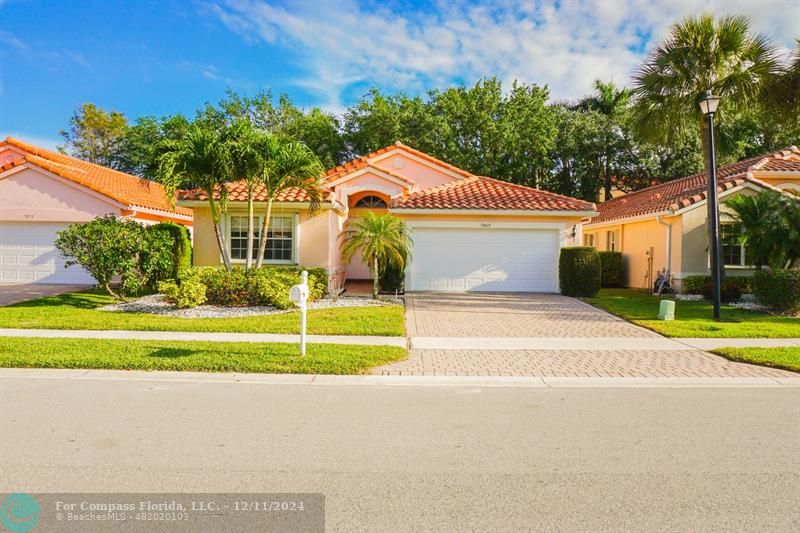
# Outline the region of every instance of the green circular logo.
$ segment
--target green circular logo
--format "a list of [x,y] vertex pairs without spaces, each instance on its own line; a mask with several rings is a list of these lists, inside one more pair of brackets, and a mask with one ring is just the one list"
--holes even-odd
[[6,497],[0,504],[0,521],[6,529],[12,533],[26,533],[35,528],[39,521],[41,516],[40,506],[37,502],[31,495],[23,493],[14,493]]

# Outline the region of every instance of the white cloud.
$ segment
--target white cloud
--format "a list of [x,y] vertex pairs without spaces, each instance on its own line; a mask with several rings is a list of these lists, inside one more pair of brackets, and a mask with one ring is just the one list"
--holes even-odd
[[444,3],[426,9],[391,12],[384,4],[365,6],[351,0],[340,2],[298,2],[280,6],[260,0],[228,0],[213,6],[213,12],[228,28],[252,43],[262,41],[297,55],[303,76],[296,83],[319,96],[329,109],[342,109],[344,92],[355,83],[374,84],[386,89],[414,92],[463,80],[469,83],[494,74],[506,82],[515,79],[549,85],[555,98],[573,98],[590,91],[594,78],[626,83],[648,49],[667,35],[670,25],[680,18],[707,10],[718,15],[740,13],[750,16],[755,30],[766,33],[787,51],[792,48],[800,23],[800,3],[795,0],[753,1],[698,0],[658,2],[643,0],[571,0],[490,4]]

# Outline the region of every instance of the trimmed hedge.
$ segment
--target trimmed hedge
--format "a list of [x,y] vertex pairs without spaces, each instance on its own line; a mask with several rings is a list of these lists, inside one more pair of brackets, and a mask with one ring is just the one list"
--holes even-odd
[[[721,285],[721,299],[723,302],[730,303],[736,302],[740,299],[742,294],[750,294],[754,293],[753,282],[753,277],[747,276],[730,276],[725,278]],[[713,298],[713,290],[711,276],[698,276],[688,276],[682,280],[682,292],[688,294],[699,294],[709,301]]]
[[601,264],[600,255],[594,247],[566,247],[561,249],[559,260],[559,276],[560,290],[563,295],[570,296],[593,297],[601,287]]
[[800,271],[775,269],[770,271],[757,271],[754,276],[754,286],[756,299],[763,305],[775,311],[792,314],[800,313]]
[[599,254],[601,265],[601,286],[604,288],[615,288],[622,287],[625,279],[623,257],[621,252],[611,251],[600,251]]
[[180,272],[192,267],[192,249],[190,237],[188,229],[184,226],[171,222],[162,222],[145,228],[148,233],[164,233],[169,235],[173,244],[171,252],[171,260],[169,270],[159,279],[177,279]]
[[[326,296],[328,275],[326,270],[321,268],[308,268],[289,266],[268,266],[248,271],[237,267],[229,272],[223,268],[213,267],[195,267],[182,272],[179,286],[175,288],[169,285],[163,285],[164,293],[167,300],[177,304],[183,295],[183,303],[190,307],[197,305],[202,292],[207,303],[222,306],[272,306],[282,309],[290,309],[294,305],[289,298],[289,287],[300,283],[302,270],[308,270],[309,300],[313,301]],[[191,285],[191,290],[183,291],[184,285]],[[203,286],[205,290],[201,292],[197,285]]]

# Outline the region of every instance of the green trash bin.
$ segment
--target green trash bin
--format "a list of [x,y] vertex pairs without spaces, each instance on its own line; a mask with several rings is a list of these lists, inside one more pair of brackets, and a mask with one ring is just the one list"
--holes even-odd
[[675,316],[675,301],[665,299],[660,301],[660,306],[658,316],[658,320],[674,320]]

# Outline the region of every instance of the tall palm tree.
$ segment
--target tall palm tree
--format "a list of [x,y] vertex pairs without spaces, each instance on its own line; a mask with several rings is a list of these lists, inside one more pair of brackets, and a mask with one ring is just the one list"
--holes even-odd
[[388,265],[393,265],[402,270],[405,266],[410,250],[412,242],[409,230],[401,220],[388,213],[378,214],[367,212],[360,219],[353,222],[343,235],[345,240],[342,249],[342,257],[348,264],[359,249],[362,261],[369,266],[373,281],[373,298],[377,298],[379,290],[379,272]]
[[605,193],[605,200],[611,199],[612,195],[613,154],[617,152],[623,135],[621,124],[623,116],[628,110],[632,92],[629,88],[619,88],[612,82],[604,82],[595,79],[593,94],[583,98],[577,103],[576,110],[591,111],[598,113],[604,117],[603,132],[603,186]]
[[273,205],[279,194],[293,188],[302,190],[306,193],[309,203],[309,210],[312,214],[318,210],[323,199],[323,166],[315,154],[303,144],[283,135],[263,132],[259,136],[254,148],[258,153],[260,167],[259,185],[263,187],[266,198],[266,207],[260,235],[256,266],[262,266],[268,238],[268,231]]
[[225,268],[231,271],[231,263],[224,233],[221,226],[222,215],[227,211],[227,192],[226,185],[230,178],[230,155],[225,146],[223,135],[220,130],[204,126],[198,123],[191,123],[184,134],[178,139],[162,141],[162,154],[158,160],[158,180],[165,188],[168,200],[174,203],[176,193],[179,189],[197,188],[203,191],[207,197],[218,246]]
[[[722,99],[715,118],[723,124],[726,113],[742,112],[759,105],[764,90],[780,70],[775,48],[765,36],[751,34],[749,18],[741,16],[727,16],[717,20],[710,13],[696,17],[688,18],[674,25],[669,38],[651,53],[634,77],[634,94],[633,123],[642,138],[658,144],[672,145],[685,131],[692,129],[699,134],[703,150],[705,174],[710,177],[711,157],[707,131],[708,125],[698,105],[708,90]],[[728,151],[725,140],[721,137],[719,145],[722,152]],[[709,201],[709,224],[712,219]]]
[[263,166],[262,155],[259,147],[263,140],[265,134],[254,127],[251,121],[247,119],[239,119],[234,122],[227,132],[225,142],[227,151],[231,158],[231,180],[237,182],[243,182],[246,188],[247,200],[247,237],[245,269],[249,270],[253,263],[254,231],[254,189],[262,183],[262,174]]
[[[700,136],[704,153],[706,175],[710,175],[710,156],[706,130],[707,126],[698,104],[708,90],[722,98],[716,118],[724,122],[725,113],[743,111],[758,104],[763,90],[780,70],[775,48],[765,36],[751,34],[749,18],[741,16],[727,16],[717,20],[709,13],[678,22],[672,28],[670,37],[651,53],[634,77],[634,124],[641,136],[658,144],[670,144],[688,129],[694,129]],[[726,149],[723,142],[719,149]]]

